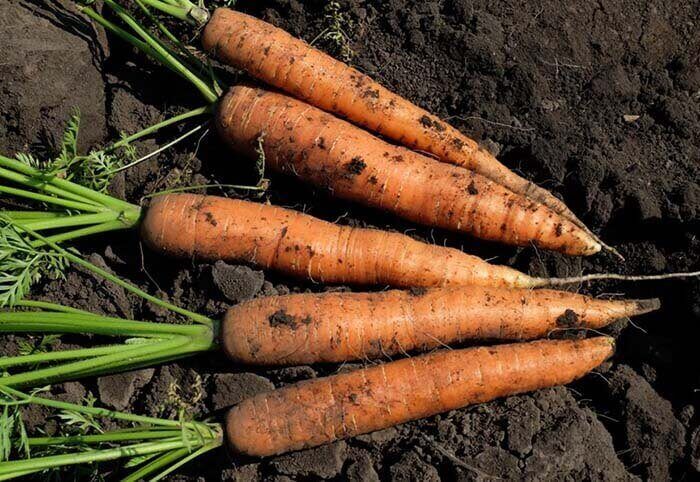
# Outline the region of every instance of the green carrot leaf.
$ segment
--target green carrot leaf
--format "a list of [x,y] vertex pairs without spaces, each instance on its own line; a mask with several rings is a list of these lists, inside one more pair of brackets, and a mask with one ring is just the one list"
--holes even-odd
[[26,428],[23,421],[21,411],[18,407],[15,411],[15,426],[17,430],[18,439],[17,446],[18,450],[23,453],[26,458],[31,458],[30,450],[29,441]]
[[17,153],[15,157],[20,162],[36,169],[40,169],[42,165],[42,162],[31,154],[27,153]]
[[38,353],[44,353],[48,352],[50,347],[54,344],[60,339],[60,335],[44,335],[38,344],[34,344],[26,340],[21,340],[18,342],[19,348],[18,355],[23,356],[30,355]]
[[13,429],[13,418],[10,414],[10,408],[5,405],[0,416],[0,461],[4,461],[9,460],[12,451],[11,436]]
[[[86,435],[91,432],[104,433],[104,429],[98,420],[91,414],[85,412],[74,410],[63,410],[58,415],[58,417],[67,428],[72,429],[80,435]],[[91,393],[89,393],[84,399],[84,406],[91,408],[95,406],[96,399]]]
[[115,174],[115,170],[125,163],[123,159],[113,154],[108,154],[100,150],[90,152],[78,166],[77,164],[74,174],[74,181],[89,188],[105,194]]
[[46,277],[53,279],[63,278],[65,269],[68,265],[68,260],[60,253],[50,250],[34,247],[18,229],[10,223],[3,220],[0,224],[0,307],[13,306],[29,292],[31,285]]
[[78,156],[78,139],[81,119],[79,110],[75,108],[73,113],[69,119],[62,138],[60,154],[54,162],[54,167],[60,169],[67,169],[75,160]]
[[5,404],[0,415],[0,462],[9,460],[13,453],[13,449],[17,449],[19,452],[23,453],[26,458],[30,458],[29,445],[27,433],[22,416],[20,405],[11,405]]

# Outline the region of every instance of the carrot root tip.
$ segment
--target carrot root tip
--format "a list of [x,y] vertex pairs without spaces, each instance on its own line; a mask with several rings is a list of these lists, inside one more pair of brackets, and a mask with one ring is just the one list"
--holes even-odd
[[625,262],[626,260],[624,256],[615,248],[611,246],[601,242],[603,249],[618,258],[620,261]]
[[647,299],[633,300],[637,308],[637,314],[643,314],[651,312],[657,310],[661,307],[661,303],[659,298],[650,298],[652,299]]

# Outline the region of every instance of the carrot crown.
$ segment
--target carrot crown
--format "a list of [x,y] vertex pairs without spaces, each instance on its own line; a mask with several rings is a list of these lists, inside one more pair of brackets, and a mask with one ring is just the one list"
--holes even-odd
[[[117,460],[124,460],[126,467],[137,468],[122,481],[160,480],[189,461],[223,444],[223,430],[219,423],[186,421],[181,414],[180,420],[171,420],[142,416],[95,407],[91,397],[82,405],[63,402],[40,397],[37,390],[28,394],[6,387],[0,387],[0,426],[4,430],[0,439],[0,481],[59,469],[74,465]],[[61,420],[61,432],[55,435],[38,437],[29,437],[21,416],[21,408],[31,404],[53,409]],[[106,419],[116,421],[125,428],[106,430],[102,427],[101,421]]]
[[47,159],[39,159],[30,153],[18,153],[14,159],[0,154],[0,194],[5,197],[5,204],[10,201],[24,208],[19,210],[3,210],[0,219],[0,307],[11,306],[27,292],[31,284],[46,274],[60,276],[66,260],[57,253],[41,249],[46,244],[39,239],[27,240],[19,226],[45,234],[47,240],[58,243],[98,233],[131,228],[141,220],[141,208],[107,194],[107,187],[115,175],[159,153],[202,129],[201,124],[151,153],[138,157],[132,142],[166,127],[210,112],[210,106],[205,106],[164,120],[130,136],[124,136],[118,141],[103,149],[94,149],[84,156],[78,153],[78,142],[80,117],[77,110],[69,121],[56,155]]

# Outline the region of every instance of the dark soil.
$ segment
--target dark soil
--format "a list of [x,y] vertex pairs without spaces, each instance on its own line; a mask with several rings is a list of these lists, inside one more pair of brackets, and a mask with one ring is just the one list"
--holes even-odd
[[[478,139],[508,165],[561,196],[584,221],[626,256],[624,264],[606,254],[579,260],[528,249],[508,248],[420,228],[412,234],[435,243],[456,246],[536,274],[564,275],[598,271],[646,273],[700,269],[700,37],[696,36],[700,3],[651,1],[465,1],[341,1],[355,66]],[[572,385],[487,403],[314,449],[259,461],[232,459],[221,450],[185,467],[174,480],[486,480],[492,478],[543,480],[691,480],[700,471],[700,376],[697,349],[700,314],[700,280],[642,284],[599,283],[579,287],[581,292],[597,295],[620,293],[632,298],[661,297],[662,311],[636,319],[637,327],[621,321],[608,330],[619,337],[617,355],[600,372]],[[121,132],[131,132],[177,110],[202,104],[187,85],[137,56],[119,41],[105,38],[56,2],[6,0],[0,3],[0,148],[4,154],[48,144],[59,135],[69,112],[77,105],[83,114],[82,145],[105,144]],[[338,367],[294,367],[248,372],[213,354],[151,369],[55,387],[56,396],[77,400],[89,389],[107,406],[170,417],[184,404],[191,415],[223,414],[224,408],[259,391],[336,371]],[[219,317],[230,304],[269,294],[331,289],[219,262],[209,266],[162,258],[140,246],[135,232],[82,241],[80,251],[118,274],[192,310]],[[139,166],[115,181],[113,192],[136,203],[142,195],[171,185],[222,182],[241,184],[255,179],[253,163],[233,157],[209,134],[196,153],[193,141]],[[42,286],[42,297],[98,312],[162,322],[168,315],[82,272],[73,269],[66,279]],[[287,179],[273,176],[269,200],[333,221],[404,230],[415,226],[353,205],[338,202]],[[310,40],[327,27],[322,1],[238,1],[236,6]],[[171,131],[138,146],[145,152],[177,134]],[[336,54],[341,47],[323,39],[318,46]],[[361,159],[347,167],[350,175],[363,169]],[[575,327],[577,320],[564,316],[561,324]],[[4,351],[10,352],[15,344],[8,338]],[[35,414],[33,421],[43,425],[43,414]]]

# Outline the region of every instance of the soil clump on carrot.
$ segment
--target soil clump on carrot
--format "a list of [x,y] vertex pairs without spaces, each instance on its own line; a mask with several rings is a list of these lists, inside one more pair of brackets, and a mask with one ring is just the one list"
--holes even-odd
[[284,310],[279,310],[274,313],[270,315],[268,320],[271,327],[287,326],[293,330],[297,328],[301,324],[308,324],[312,322],[311,316],[309,316],[302,318],[296,317],[288,313]]

